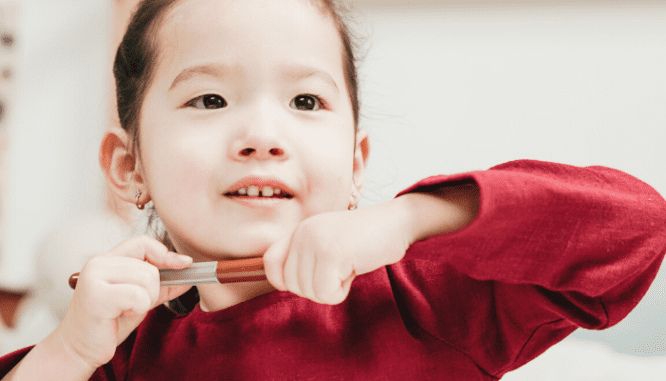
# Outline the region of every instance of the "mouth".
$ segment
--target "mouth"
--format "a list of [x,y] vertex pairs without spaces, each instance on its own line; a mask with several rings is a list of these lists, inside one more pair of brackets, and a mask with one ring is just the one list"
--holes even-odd
[[224,196],[242,199],[290,199],[294,198],[295,193],[286,185],[277,179],[273,179],[256,177],[245,177],[232,185],[224,194]]
[[250,186],[238,188],[237,190],[230,192],[225,193],[224,195],[230,197],[262,198],[270,198],[289,199],[293,198],[293,195],[284,190],[279,187],[275,187],[268,185],[260,186],[254,185],[250,185]]

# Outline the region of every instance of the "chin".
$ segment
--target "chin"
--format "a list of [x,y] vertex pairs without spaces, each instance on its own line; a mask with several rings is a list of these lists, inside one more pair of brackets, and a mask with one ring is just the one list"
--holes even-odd
[[250,227],[245,227],[231,232],[230,239],[234,246],[241,251],[261,252],[262,254],[274,243],[292,234],[295,227],[291,227],[286,223],[280,224],[271,223],[267,224],[260,224]]
[[248,238],[238,245],[234,251],[236,253],[240,256],[246,257],[257,256],[262,256],[267,251],[269,247],[279,239],[279,237],[269,237],[264,236],[258,237]]
[[193,245],[194,252],[202,253],[202,256],[207,257],[213,260],[239,258],[258,257],[263,255],[271,245],[282,237],[278,235],[254,234],[236,234],[235,236],[226,238],[216,242],[209,242],[210,245]]
[[[238,258],[257,257],[262,256],[272,244],[284,238],[293,232],[293,228],[286,223],[281,224],[269,223],[255,223],[251,225],[239,224],[231,228],[203,231],[170,232],[172,240],[179,252],[189,255],[196,261],[208,261]],[[182,233],[177,235],[172,233]]]

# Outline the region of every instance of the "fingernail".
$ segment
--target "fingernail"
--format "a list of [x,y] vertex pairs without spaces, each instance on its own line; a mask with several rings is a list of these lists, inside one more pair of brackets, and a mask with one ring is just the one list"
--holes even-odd
[[192,258],[186,255],[181,254],[173,252],[170,252],[173,254],[172,258],[176,261],[179,266],[191,264],[192,260]]

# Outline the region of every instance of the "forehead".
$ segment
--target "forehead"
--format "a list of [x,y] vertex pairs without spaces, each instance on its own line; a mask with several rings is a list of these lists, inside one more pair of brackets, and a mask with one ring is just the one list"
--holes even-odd
[[343,73],[342,43],[334,21],[317,1],[305,0],[185,0],[178,3],[165,15],[158,32],[158,62],[163,66],[175,68],[215,61],[224,61],[234,65],[239,61],[248,67],[260,68],[273,64],[287,65],[291,63],[320,66],[329,71]]

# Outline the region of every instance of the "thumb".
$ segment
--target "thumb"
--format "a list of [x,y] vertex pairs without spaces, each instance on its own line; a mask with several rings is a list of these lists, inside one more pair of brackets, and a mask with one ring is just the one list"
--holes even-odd
[[[178,285],[176,286],[168,286],[160,287],[160,293],[153,307],[153,308],[168,301],[176,298],[187,292],[192,286],[190,285]],[[191,265],[193,261],[191,257],[173,252],[168,251],[162,263],[164,267],[172,269],[183,269]]]
[[281,291],[286,291],[287,289],[284,277],[284,267],[287,259],[291,241],[291,236],[289,236],[277,241],[270,246],[263,256],[265,273],[267,279],[272,286]]
[[161,287],[159,296],[156,302],[153,306],[153,308],[165,303],[178,297],[189,291],[193,287],[190,285],[180,285],[176,286],[169,286]]

